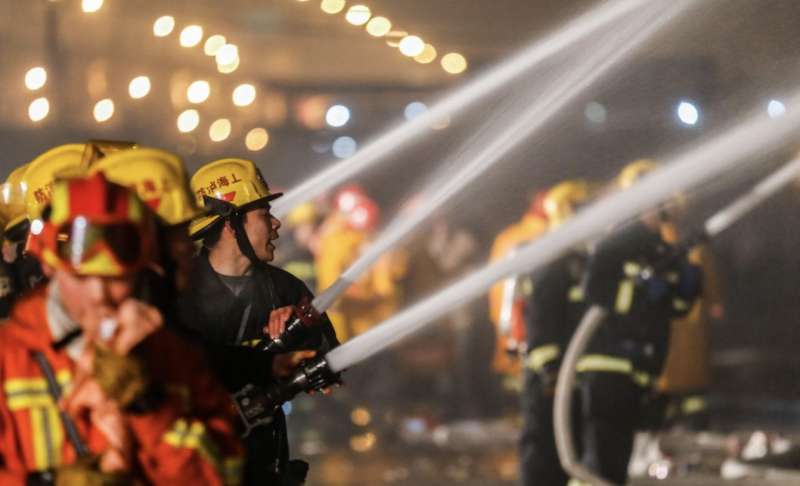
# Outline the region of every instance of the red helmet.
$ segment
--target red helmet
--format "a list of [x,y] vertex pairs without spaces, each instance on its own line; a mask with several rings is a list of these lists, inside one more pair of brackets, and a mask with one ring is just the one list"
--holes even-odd
[[154,259],[154,217],[133,191],[108,181],[101,172],[89,177],[55,181],[49,214],[38,237],[32,240],[30,252],[43,262],[55,268],[65,269],[80,275],[107,276],[120,276],[134,273]]
[[547,221],[548,217],[545,210],[544,203],[546,199],[548,194],[548,190],[541,190],[534,195],[527,210],[527,214],[538,217]]
[[360,185],[356,184],[350,184],[343,187],[337,191],[334,197],[334,204],[336,209],[342,213],[347,214],[356,206],[357,201],[361,198],[367,197],[366,193]]
[[356,198],[353,208],[346,213],[347,223],[350,228],[358,230],[365,230],[369,231],[375,229],[379,222],[380,216],[380,210],[377,204],[372,200],[365,196]]

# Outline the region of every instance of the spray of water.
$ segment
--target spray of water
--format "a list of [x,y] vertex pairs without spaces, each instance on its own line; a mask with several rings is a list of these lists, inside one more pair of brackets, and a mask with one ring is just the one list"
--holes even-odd
[[424,202],[411,214],[396,218],[339,278],[336,283],[318,296],[312,304],[320,311],[326,310],[347,287],[364,273],[386,252],[398,244],[445,203],[484,173],[495,164],[545,126],[573,100],[609,72],[653,34],[673,19],[688,6],[689,2],[671,2],[664,4],[654,4],[627,18],[624,27],[614,27],[614,34],[563,75],[553,80],[551,87],[542,93],[532,105],[508,125],[499,126],[488,144],[482,138],[467,144],[466,148],[460,151],[448,163],[461,168],[455,175],[448,173],[434,181],[425,192]]
[[456,307],[484,294],[494,282],[518,273],[531,271],[554,260],[574,246],[600,235],[606,230],[638,215],[644,210],[665,202],[675,194],[687,191],[714,178],[759,161],[766,152],[779,146],[783,140],[795,134],[800,124],[800,92],[795,92],[787,106],[793,107],[779,120],[768,119],[760,109],[757,114],[697,147],[675,157],[662,159],[669,162],[626,191],[605,197],[587,208],[552,232],[518,250],[514,256],[490,265],[396,315],[327,354],[326,358],[332,369],[339,371],[361,361],[406,338]]
[[437,121],[448,116],[454,116],[505,85],[536,65],[585,38],[604,25],[613,22],[645,5],[647,0],[615,0],[607,2],[576,19],[539,42],[534,43],[506,61],[442,99],[423,114],[386,132],[365,146],[351,158],[333,165],[289,191],[273,205],[273,214],[281,218],[299,204],[315,197],[377,163],[406,144],[430,132],[429,127]]

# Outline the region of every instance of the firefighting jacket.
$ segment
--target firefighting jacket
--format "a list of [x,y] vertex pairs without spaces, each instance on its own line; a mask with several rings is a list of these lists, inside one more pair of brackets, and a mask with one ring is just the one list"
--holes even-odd
[[525,308],[528,350],[525,362],[526,368],[537,373],[546,372],[555,373],[577,326],[587,307],[582,286],[582,282],[588,258],[585,252],[573,251],[532,274],[533,290]]
[[675,252],[675,248],[664,241],[659,233],[650,229],[643,222],[636,222],[624,230],[616,231],[597,245],[591,256],[586,280],[585,291],[590,303],[601,305],[609,311],[606,321],[590,344],[589,351],[577,364],[578,371],[599,371],[629,373],[637,383],[649,386],[651,381],[662,370],[668,346],[671,320],[688,313],[700,290],[699,274],[684,255]]
[[[230,393],[236,393],[248,385],[263,386],[272,383],[272,355],[253,348],[264,338],[263,328],[268,324],[270,311],[281,307],[299,304],[302,298],[311,298],[312,294],[301,281],[284,270],[264,264],[253,272],[244,289],[237,295],[222,281],[209,262],[207,253],[203,252],[195,257],[190,287],[179,299],[178,313],[182,330],[200,340],[206,347],[211,367]],[[289,454],[284,414],[279,408],[270,424],[257,427],[245,439],[248,472],[244,475],[251,481],[266,479],[281,475],[286,470]],[[322,353],[339,344],[328,317],[323,314],[321,324],[310,333],[303,349],[316,349]]]
[[[199,354],[174,333],[162,328],[144,340],[136,349],[148,364],[152,379],[165,391],[161,399],[146,409],[125,414],[134,439],[134,473],[139,480],[149,484],[238,484],[241,476],[243,451],[234,431],[234,422],[228,396],[206,370]],[[54,349],[53,336],[48,325],[48,286],[40,286],[14,304],[11,318],[0,327],[0,485],[24,485],[28,476],[74,463],[77,458],[76,449],[66,430],[53,397],[48,390],[46,375],[36,357],[43,355],[62,390],[68,388],[76,366],[65,349]],[[91,454],[101,453],[106,447],[105,438],[86,416],[71,417],[79,436]]]
[[[394,314],[399,306],[402,293],[400,282],[407,272],[407,258],[404,252],[392,251],[382,256],[375,264],[349,287],[329,312],[333,317],[337,336],[344,340],[360,334]],[[315,259],[318,287],[321,291],[333,284],[341,275],[359,256],[362,248],[369,243],[370,234],[365,231],[332,224],[320,238],[319,250]]]

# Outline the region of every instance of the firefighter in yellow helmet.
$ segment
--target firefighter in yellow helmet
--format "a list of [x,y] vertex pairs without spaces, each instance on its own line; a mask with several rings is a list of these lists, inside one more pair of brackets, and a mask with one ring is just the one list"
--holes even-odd
[[230,392],[236,395],[248,433],[244,440],[247,451],[246,484],[299,484],[305,476],[308,466],[300,461],[290,461],[284,415],[280,409],[268,417],[254,415],[246,407],[259,404],[265,386],[288,373],[301,361],[338,344],[332,325],[325,315],[320,316],[319,325],[310,329],[302,349],[283,354],[272,354],[251,349],[262,341],[280,334],[294,307],[313,297],[308,288],[295,276],[270,264],[273,259],[280,221],[271,214],[270,202],[281,196],[272,192],[253,162],[245,159],[226,158],[203,165],[192,177],[190,184],[199,204],[208,212],[190,223],[190,235],[202,241],[203,248],[194,260],[190,287],[179,299],[179,313],[182,328],[202,338],[210,352],[213,366]]
[[16,280],[15,293],[22,294],[32,288],[44,278],[37,260],[27,255],[24,250],[32,238],[36,238],[42,228],[42,212],[51,200],[53,183],[58,175],[73,171],[82,172],[87,168],[82,159],[85,144],[66,144],[51,149],[38,156],[27,165],[20,178],[15,181],[18,185],[17,189],[10,188],[11,191],[22,195],[26,212],[17,215],[9,222],[8,237],[13,241],[19,242],[16,246],[15,274]]
[[[587,352],[577,363],[578,380],[581,391],[581,443],[585,465],[613,483],[622,485],[626,482],[634,435],[649,410],[647,404],[656,381],[663,369],[668,350],[670,324],[673,319],[687,315],[701,291],[702,272],[663,237],[663,226],[671,216],[666,210],[643,214],[639,219],[609,234],[594,246],[586,273],[584,290],[588,304],[599,305],[608,310],[608,317],[589,345]],[[617,179],[620,190],[624,190],[655,169],[654,162],[640,160],[625,166]]]
[[[581,289],[582,278],[587,265],[588,251],[582,247],[578,247],[529,275],[522,276],[518,279],[527,281],[530,292],[523,296],[524,310],[525,342],[523,357],[523,387],[521,399],[523,423],[519,454],[521,485],[547,484],[555,486],[567,484],[569,479],[560,464],[556,449],[553,425],[554,392],[561,361],[574,332],[587,307]],[[555,229],[574,215],[590,198],[590,184],[585,181],[576,179],[561,182],[549,189],[542,205],[551,229]]]
[[[505,375],[512,382],[518,382],[520,367],[518,356],[524,341],[522,319],[522,309],[520,297],[525,293],[524,282],[512,277],[497,283],[489,291],[489,304],[490,318],[495,327],[496,341],[495,351],[492,365],[495,371]],[[490,252],[490,262],[496,262],[506,257],[520,245],[533,241],[545,233],[548,228],[547,215],[543,206],[547,195],[547,190],[541,190],[534,195],[527,210],[521,219],[501,231],[495,239]]]
[[102,172],[111,181],[134,189],[141,200],[155,212],[158,218],[158,239],[163,253],[160,257],[158,273],[168,278],[160,280],[168,286],[160,289],[158,301],[167,306],[172,301],[176,291],[183,291],[188,286],[191,263],[195,248],[189,237],[188,228],[192,219],[203,215],[189,186],[188,176],[183,161],[176,155],[160,149],[142,147],[133,149],[121,149],[95,162],[90,169],[90,173]]
[[3,226],[2,257],[0,264],[0,317],[7,317],[15,297],[20,286],[17,280],[17,272],[23,244],[20,239],[25,233],[21,228],[27,225],[23,186],[20,182],[27,168],[27,164],[13,170],[7,179],[0,187],[0,222]]

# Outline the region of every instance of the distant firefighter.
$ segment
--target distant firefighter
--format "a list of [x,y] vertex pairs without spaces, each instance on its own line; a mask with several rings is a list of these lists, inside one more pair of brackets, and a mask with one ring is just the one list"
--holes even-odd
[[[524,343],[522,317],[522,299],[514,299],[517,292],[521,296],[524,291],[521,287],[525,283],[512,279],[499,282],[489,290],[489,316],[495,326],[496,340],[496,347],[493,363],[494,370],[505,375],[517,376],[520,369],[518,354],[520,344]],[[544,234],[549,226],[543,204],[547,195],[547,191],[540,191],[533,197],[527,211],[520,220],[504,229],[495,239],[491,249],[490,262],[494,263],[508,256],[520,245],[534,240]],[[511,302],[510,306],[506,306],[508,310],[506,318],[501,320],[501,313],[504,302]]]
[[[333,284],[339,277],[358,257],[363,249],[372,241],[380,220],[380,210],[377,204],[359,188],[350,187],[340,191],[335,198],[335,210],[323,224],[319,241],[319,247],[315,262],[317,271],[318,287],[320,292]],[[397,310],[401,297],[400,281],[406,272],[405,254],[394,251],[384,255],[363,275],[353,283],[329,311],[338,336],[343,339],[348,339],[360,334],[392,315]]]

